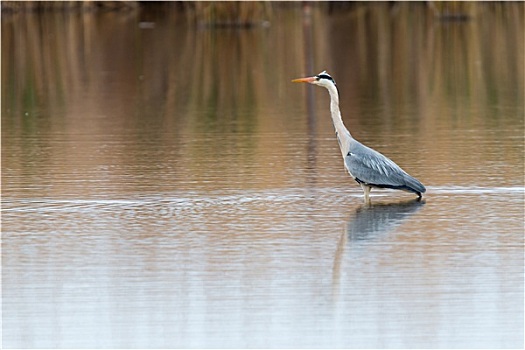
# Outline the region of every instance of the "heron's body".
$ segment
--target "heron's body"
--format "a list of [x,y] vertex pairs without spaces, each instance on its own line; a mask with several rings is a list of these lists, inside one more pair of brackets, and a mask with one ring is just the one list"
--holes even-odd
[[339,108],[339,95],[334,81],[325,71],[314,77],[303,78],[292,80],[295,82],[305,82],[325,87],[329,92],[331,100],[330,107],[332,119],[335,129],[337,138],[346,169],[354,180],[359,183],[363,190],[365,197],[365,201],[369,202],[369,193],[372,188],[387,188],[401,190],[411,192],[417,194],[420,198],[426,190],[424,186],[418,180],[411,176],[390,159],[378,152],[362,144],[358,141],[354,139],[343,123]]

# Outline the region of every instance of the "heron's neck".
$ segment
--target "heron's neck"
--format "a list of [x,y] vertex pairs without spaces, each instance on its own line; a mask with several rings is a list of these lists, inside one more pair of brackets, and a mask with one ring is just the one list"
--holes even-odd
[[349,131],[345,126],[342,119],[339,107],[339,97],[337,89],[335,86],[329,85],[327,88],[329,92],[331,100],[330,107],[331,115],[343,157],[347,155],[350,139],[351,141],[352,137]]

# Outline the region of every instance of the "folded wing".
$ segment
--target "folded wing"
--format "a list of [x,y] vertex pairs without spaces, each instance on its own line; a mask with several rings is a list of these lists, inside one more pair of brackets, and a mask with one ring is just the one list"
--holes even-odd
[[345,157],[345,165],[351,176],[358,182],[374,187],[399,189],[420,194],[426,191],[425,187],[416,179],[407,173],[391,160],[380,153],[357,142],[350,147],[350,150]]

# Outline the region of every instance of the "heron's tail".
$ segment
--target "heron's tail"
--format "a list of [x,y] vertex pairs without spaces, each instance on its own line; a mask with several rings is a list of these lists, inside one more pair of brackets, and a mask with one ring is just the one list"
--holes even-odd
[[421,197],[421,194],[426,192],[426,188],[425,187],[420,181],[415,178],[411,176],[407,176],[406,180],[405,178],[405,183],[406,189],[417,194]]

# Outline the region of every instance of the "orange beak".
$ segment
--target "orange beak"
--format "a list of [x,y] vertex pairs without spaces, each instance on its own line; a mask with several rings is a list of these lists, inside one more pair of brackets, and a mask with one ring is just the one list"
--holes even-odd
[[300,78],[292,80],[292,82],[297,83],[311,83],[315,81],[316,79],[316,77],[306,77],[304,78]]

